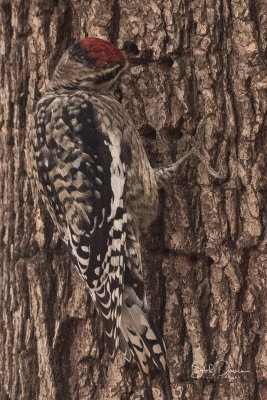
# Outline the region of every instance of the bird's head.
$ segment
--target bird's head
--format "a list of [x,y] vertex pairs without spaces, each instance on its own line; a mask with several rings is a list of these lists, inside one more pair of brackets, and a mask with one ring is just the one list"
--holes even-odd
[[123,52],[110,42],[97,38],[89,37],[81,40],[75,43],[67,49],[61,58],[55,70],[51,83],[51,87],[55,90],[61,91],[68,90],[85,90],[89,91],[106,92],[113,86],[122,72],[125,68],[126,64]]

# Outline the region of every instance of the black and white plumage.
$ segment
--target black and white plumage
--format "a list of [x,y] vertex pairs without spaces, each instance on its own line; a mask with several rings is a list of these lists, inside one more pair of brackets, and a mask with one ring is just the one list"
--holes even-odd
[[[166,399],[172,399],[168,379],[168,371],[164,344],[149,315],[145,297],[139,239],[139,232],[146,228],[157,215],[158,197],[156,180],[135,126],[121,105],[113,97],[111,87],[120,74],[125,65],[123,53],[110,43],[94,38],[87,38],[70,47],[64,54],[57,67],[49,88],[37,105],[35,112],[35,126],[32,133],[32,145],[35,157],[34,170],[42,197],[55,224],[63,240],[69,248],[79,273],[86,283],[97,309],[103,318],[107,349],[112,358],[119,348],[129,362],[134,355],[148,382],[150,368],[152,364],[162,372],[166,388]],[[152,399],[152,391],[148,390]]]

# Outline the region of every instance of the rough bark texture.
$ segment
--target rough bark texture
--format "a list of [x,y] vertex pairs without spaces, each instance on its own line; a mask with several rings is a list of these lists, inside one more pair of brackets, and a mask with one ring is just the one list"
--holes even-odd
[[[145,239],[144,260],[148,296],[154,318],[164,333],[168,353],[174,399],[233,400],[267,399],[266,300],[266,212],[264,201],[264,158],[266,142],[264,120],[266,111],[264,58],[266,27],[266,11],[263,0],[227,0],[215,1],[157,0],[153,1],[99,0],[2,0],[0,7],[1,146],[0,151],[0,400],[24,400],[143,399],[143,382],[136,366],[126,365],[119,355],[113,365],[105,353],[100,322],[84,286],[74,270],[43,206],[40,202],[31,175],[28,140],[33,108],[63,51],[76,39],[88,35],[109,39],[125,49],[129,56],[139,57],[141,62],[124,76],[117,93],[138,127],[153,166],[169,164],[181,156],[190,148],[197,124],[203,115],[212,112],[216,115],[207,122],[202,150],[213,166],[226,177],[222,180],[214,180],[196,158],[185,162],[173,180],[161,194],[162,208],[158,222],[151,228],[151,237]],[[234,371],[200,371],[221,360],[226,360]],[[155,399],[161,399],[159,382],[154,380]]]

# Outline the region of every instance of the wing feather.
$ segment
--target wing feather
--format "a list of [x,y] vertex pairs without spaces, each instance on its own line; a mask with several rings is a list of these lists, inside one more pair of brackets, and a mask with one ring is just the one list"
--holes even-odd
[[[38,178],[42,195],[53,219],[74,258],[76,267],[89,288],[98,310],[102,314],[106,335],[108,352],[112,357],[119,344],[120,320],[122,301],[123,279],[125,267],[125,239],[124,226],[127,221],[124,202],[125,172],[125,167],[121,159],[120,136],[118,132],[108,136],[102,132],[99,119],[88,95],[84,94],[73,96],[62,95],[45,97],[37,104],[35,120],[36,136],[34,140]],[[103,114],[101,120],[105,120]]]

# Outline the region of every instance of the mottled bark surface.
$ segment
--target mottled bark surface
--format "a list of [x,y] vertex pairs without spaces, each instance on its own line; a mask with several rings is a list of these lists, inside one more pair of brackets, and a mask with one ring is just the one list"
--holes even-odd
[[[266,111],[264,55],[266,30],[266,9],[263,0],[196,1],[162,0],[148,1],[2,0],[0,7],[0,97],[0,125],[1,129],[0,170],[0,400],[28,400],[143,399],[143,382],[136,366],[126,365],[120,355],[112,365],[104,349],[100,322],[84,286],[74,270],[43,206],[38,200],[36,188],[32,181],[28,141],[33,108],[63,51],[76,39],[88,35],[109,39],[125,49],[129,57],[140,57],[140,62],[123,77],[117,94],[139,128],[153,166],[169,164],[184,154],[192,142],[197,124],[203,115],[211,112],[215,114],[207,123],[202,150],[213,166],[226,177],[222,180],[214,180],[196,158],[192,158],[183,164],[172,181],[161,194],[162,204],[161,214],[145,240],[144,257],[147,290],[153,316],[164,335],[167,347],[174,399],[233,400],[262,400],[267,398],[266,301],[266,220],[264,174],[264,160],[266,141],[265,115]],[[212,364],[218,367],[220,359],[229,363],[227,369],[202,372]],[[155,399],[161,399],[159,382],[154,380]]]

